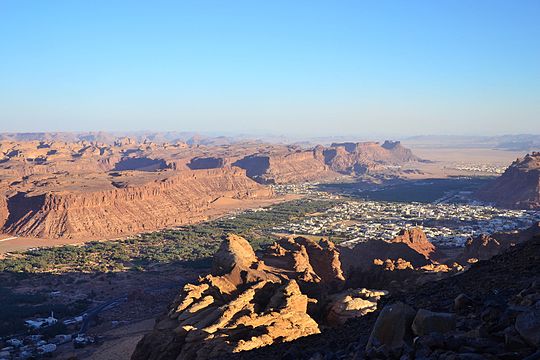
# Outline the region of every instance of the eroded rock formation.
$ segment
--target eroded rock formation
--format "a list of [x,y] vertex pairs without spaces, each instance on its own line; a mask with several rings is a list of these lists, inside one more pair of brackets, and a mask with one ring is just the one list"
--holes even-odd
[[540,354],[540,284],[538,270],[540,263],[540,236],[526,240],[488,260],[472,264],[468,271],[440,280],[426,283],[409,292],[401,291],[394,292],[385,298],[385,306],[379,306],[378,310],[365,316],[351,320],[342,326],[322,330],[318,336],[300,338],[294,341],[232,355],[223,359],[230,360],[248,360],[252,359],[267,360],[279,358],[285,354],[290,359],[473,359],[537,359]]
[[424,232],[418,228],[414,227],[409,229],[403,229],[395,238],[390,241],[392,243],[401,243],[405,244],[410,248],[414,250],[418,253],[424,255],[425,259],[430,259],[434,254],[436,249],[434,245],[430,242],[428,240]]
[[244,238],[232,234],[227,236],[214,258],[212,273],[200,279],[198,283],[186,285],[171,307],[169,313],[158,320],[153,331],[140,341],[132,357],[133,360],[170,359],[208,359],[258,348],[277,343],[288,342],[305,336],[320,333],[321,326],[342,324],[348,319],[362,316],[376,309],[377,301],[387,292],[362,289],[341,291],[344,280],[337,250],[331,242],[318,243],[303,237],[283,239],[270,248],[262,257],[258,258]]
[[389,270],[400,269],[417,268],[436,263],[441,254],[427,238],[424,232],[419,228],[403,229],[395,238],[387,241],[383,240],[375,239],[365,242],[356,244],[352,249],[346,248],[341,249],[341,260],[345,269],[356,268],[365,270],[370,269],[373,265],[382,266]]
[[489,259],[498,254],[503,250],[503,246],[500,242],[488,235],[482,234],[476,237],[468,239],[465,245],[461,258],[462,262],[467,263],[474,262],[480,260],[485,260]]

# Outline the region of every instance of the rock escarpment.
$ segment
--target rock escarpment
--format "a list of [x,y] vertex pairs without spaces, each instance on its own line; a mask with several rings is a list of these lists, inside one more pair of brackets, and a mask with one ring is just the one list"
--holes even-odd
[[536,209],[540,208],[540,152],[534,152],[520,159],[511,164],[503,174],[486,187],[480,190],[476,195],[482,200],[492,202],[500,206],[509,208],[532,209]]
[[325,324],[339,325],[351,318],[362,316],[376,308],[377,301],[386,293],[362,289],[340,292],[344,279],[341,270],[337,251],[331,242],[321,244],[304,238],[282,239],[260,258],[257,257],[246,240],[236,235],[228,235],[215,256],[212,273],[200,279],[197,284],[188,284],[170,307],[170,311],[157,321],[153,331],[145,336],[139,343],[132,357],[133,360],[170,359],[199,359],[222,358],[228,354],[238,353],[279,343],[289,342],[302,337],[319,333]]
[[9,215],[8,205],[6,197],[0,194],[0,228],[2,228],[6,221]]
[[9,214],[2,229],[5,232],[18,235],[50,238],[61,237],[95,237],[134,233],[194,222],[205,218],[205,211],[212,208],[216,199],[223,198],[242,199],[271,197],[272,193],[271,189],[263,187],[247,177],[241,169],[233,168],[222,169],[172,172],[165,173],[144,183],[125,186],[119,183],[117,187],[109,190],[89,190],[79,189],[71,191],[56,191],[19,193],[7,199],[7,205]]

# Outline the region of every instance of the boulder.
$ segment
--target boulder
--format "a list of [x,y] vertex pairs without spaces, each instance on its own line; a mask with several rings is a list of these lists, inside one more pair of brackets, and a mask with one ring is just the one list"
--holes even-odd
[[368,352],[373,348],[378,348],[385,345],[391,352],[398,351],[408,344],[412,343],[412,336],[411,325],[415,316],[415,312],[413,308],[401,302],[397,302],[384,307],[377,319],[370,335],[366,348]]
[[532,346],[540,348],[540,308],[536,307],[526,312],[524,312],[517,316],[515,324],[515,327],[518,332],[525,341]]
[[327,323],[333,326],[342,325],[349,319],[363,316],[377,309],[377,304],[381,297],[387,295],[388,291],[370,290],[364,288],[362,289],[351,289],[332,296],[328,308],[327,319]]
[[420,336],[429,334],[434,333],[446,333],[455,330],[456,326],[456,318],[455,314],[434,312],[425,309],[421,309],[417,312],[412,325],[412,329],[415,335]]
[[213,274],[218,275],[226,274],[232,270],[235,265],[241,268],[249,268],[253,263],[257,261],[257,258],[249,242],[240,236],[233,234],[226,235],[226,237],[214,257],[212,272]]
[[474,305],[474,301],[468,296],[467,295],[462,293],[457,296],[454,300],[454,310],[457,311],[463,311],[469,308]]

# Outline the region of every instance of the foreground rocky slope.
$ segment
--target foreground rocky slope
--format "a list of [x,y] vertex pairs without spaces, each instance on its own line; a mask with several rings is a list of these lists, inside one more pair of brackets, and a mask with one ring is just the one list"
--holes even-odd
[[500,206],[511,208],[532,209],[536,209],[540,208],[540,152],[534,152],[527,155],[522,159],[518,159],[508,167],[506,171],[490,185],[478,192],[477,196],[483,200],[493,202]]
[[261,257],[257,257],[246,240],[236,235],[228,235],[214,258],[212,273],[203,278],[196,284],[188,284],[170,307],[169,313],[157,320],[154,331],[142,338],[131,359],[198,359],[221,358],[229,354],[237,353],[278,343],[289,342],[302,337],[319,333],[323,327],[341,325],[349,319],[365,315],[375,310],[377,302],[386,292],[361,289],[343,291],[344,279],[337,250],[331,242],[322,241],[318,243],[302,237],[283,239],[266,251]]
[[342,359],[485,359],[524,359],[531,360],[540,358],[540,316],[539,307],[540,295],[539,276],[540,258],[540,237],[535,237],[487,261],[479,261],[464,273],[441,280],[424,284],[413,291],[395,292],[380,302],[379,310],[363,317],[350,319],[345,325],[334,329],[325,329],[320,333],[290,342],[228,356],[226,359],[306,359],[319,360]]

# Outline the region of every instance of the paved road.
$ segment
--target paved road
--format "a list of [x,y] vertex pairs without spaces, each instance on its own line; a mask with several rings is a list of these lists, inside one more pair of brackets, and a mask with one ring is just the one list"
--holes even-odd
[[19,238],[15,236],[14,237],[10,237],[2,239],[0,239],[0,242],[3,242],[13,240]]
[[[81,326],[79,330],[79,334],[85,334],[89,328],[91,321],[97,317],[101,312],[108,310],[120,305],[128,299],[128,295],[127,293],[118,297],[108,300],[101,304],[84,312],[84,313],[80,315],[83,319]],[[188,280],[182,279],[181,280],[170,284],[154,288],[147,288],[142,291],[146,292],[150,292],[162,290],[171,289],[177,287],[179,288],[185,284]]]

